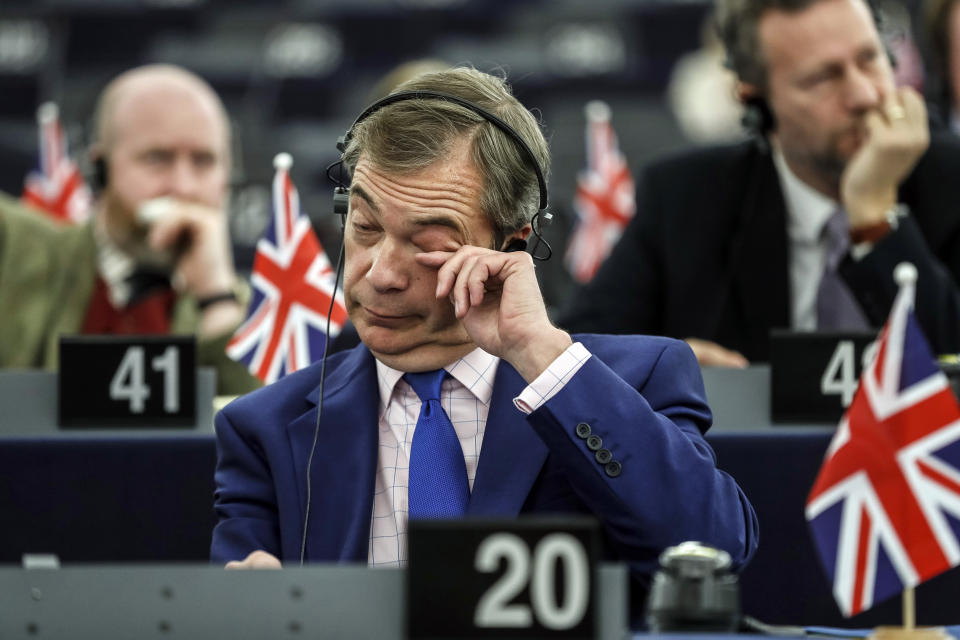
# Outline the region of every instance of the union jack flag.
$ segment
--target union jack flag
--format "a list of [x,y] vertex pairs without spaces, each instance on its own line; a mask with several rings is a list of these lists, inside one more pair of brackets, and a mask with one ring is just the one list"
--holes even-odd
[[308,366],[323,355],[328,311],[333,296],[334,300],[330,321],[330,338],[336,336],[348,319],[341,292],[337,291],[334,271],[313,231],[308,217],[300,211],[298,194],[289,175],[292,160],[288,154],[282,153],[275,158],[276,173],[273,183],[273,216],[257,246],[251,278],[253,294],[247,317],[227,345],[227,352],[230,357],[245,364],[254,375],[268,384],[287,374]]
[[600,101],[592,101],[586,105],[587,122],[586,139],[588,162],[587,170],[580,172],[574,204],[579,220],[567,249],[565,260],[569,271],[579,283],[591,280],[616,243],[636,210],[634,182],[624,156],[619,150],[616,136],[611,125],[611,112],[608,105]]
[[57,105],[48,101],[38,109],[37,116],[39,135],[40,163],[39,171],[31,171],[26,178],[22,198],[24,203],[62,222],[77,223],[85,220],[90,216],[91,194],[76,164],[69,158],[66,138],[61,127]]
[[832,582],[835,598],[845,616],[853,615],[907,588],[914,586],[960,563],[960,409],[944,374],[938,368],[912,312],[916,274],[912,265],[902,264],[897,267],[900,290],[873,357],[862,376],[855,397],[841,421],[807,501],[806,514],[820,557]]

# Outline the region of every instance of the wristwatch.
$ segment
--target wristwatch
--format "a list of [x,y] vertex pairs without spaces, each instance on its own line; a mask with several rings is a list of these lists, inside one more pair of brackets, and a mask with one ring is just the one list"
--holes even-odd
[[854,259],[858,260],[871,251],[876,243],[898,228],[900,219],[909,215],[909,207],[902,203],[898,203],[885,210],[883,219],[875,224],[850,230],[851,254]]

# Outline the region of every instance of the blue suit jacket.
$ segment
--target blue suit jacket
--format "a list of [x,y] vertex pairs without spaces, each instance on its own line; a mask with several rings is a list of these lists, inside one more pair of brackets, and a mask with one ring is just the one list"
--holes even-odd
[[[697,363],[685,343],[660,337],[576,336],[593,355],[559,393],[527,417],[511,402],[527,384],[505,360],[498,368],[468,516],[514,517],[524,513],[592,513],[601,522],[612,556],[629,563],[640,577],[656,569],[657,556],[666,546],[694,538],[729,551],[736,566],[744,564],[754,552],[758,537],[756,515],[732,477],[716,468],[714,452],[702,437],[711,420]],[[218,452],[215,507],[219,520],[213,532],[211,559],[218,562],[245,558],[252,550],[263,549],[286,561],[298,560],[306,508],[306,469],[316,427],[319,363],[232,402],[216,416]],[[378,388],[373,354],[363,346],[329,356],[319,436],[311,468],[312,494],[306,556],[309,561],[366,562],[378,451]],[[581,421],[587,423],[623,468],[619,475],[611,478],[574,430]]]

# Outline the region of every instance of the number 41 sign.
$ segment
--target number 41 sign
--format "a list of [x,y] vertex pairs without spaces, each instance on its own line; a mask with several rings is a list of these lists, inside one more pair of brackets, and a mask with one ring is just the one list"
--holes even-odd
[[59,392],[59,425],[64,428],[155,427],[194,426],[196,407],[195,338],[187,336],[71,336],[60,339]]

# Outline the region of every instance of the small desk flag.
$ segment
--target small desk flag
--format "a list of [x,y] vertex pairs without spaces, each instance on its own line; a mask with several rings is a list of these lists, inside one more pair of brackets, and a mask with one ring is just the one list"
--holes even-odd
[[619,149],[616,136],[611,125],[611,110],[605,102],[592,101],[586,105],[587,122],[586,135],[588,168],[580,173],[574,204],[579,220],[567,249],[565,261],[575,280],[582,283],[591,280],[618,240],[635,212],[635,186],[624,156]]
[[274,160],[276,171],[273,183],[273,216],[257,246],[251,279],[253,295],[246,319],[226,346],[229,357],[246,364],[253,375],[268,384],[287,374],[303,368],[323,357],[328,310],[333,300],[330,322],[330,338],[336,337],[348,319],[342,293],[336,290],[335,273],[312,228],[309,218],[300,210],[298,194],[288,173],[293,163],[289,154],[281,153]]
[[939,369],[913,313],[916,268],[904,262],[895,269],[900,289],[869,365],[864,370],[857,391],[834,436],[806,504],[806,516],[822,562],[833,585],[833,593],[843,614],[850,617],[960,563],[960,409],[944,374]]
[[61,222],[73,224],[86,220],[90,214],[92,196],[76,164],[69,158],[66,137],[62,129],[57,105],[48,101],[39,107],[37,114],[39,137],[39,170],[30,172],[25,179],[22,200],[26,205],[43,212]]

